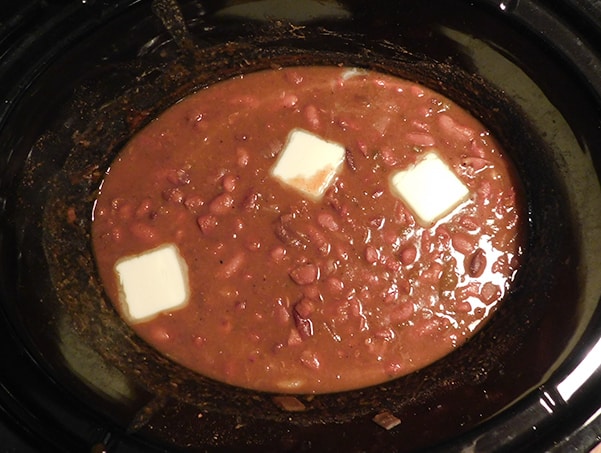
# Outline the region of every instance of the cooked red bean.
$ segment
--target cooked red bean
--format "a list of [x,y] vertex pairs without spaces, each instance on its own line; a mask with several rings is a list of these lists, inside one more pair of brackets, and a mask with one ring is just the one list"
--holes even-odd
[[187,197],[184,201],[184,205],[190,210],[194,212],[198,211],[200,207],[204,206],[204,201],[201,196],[195,195],[194,195]]
[[139,222],[131,225],[130,230],[135,238],[145,242],[149,242],[156,238],[158,234],[157,229],[151,226],[144,223]]
[[486,266],[486,256],[484,250],[479,247],[471,256],[469,259],[468,270],[469,275],[474,278],[480,277],[484,273]]
[[318,278],[319,274],[319,268],[314,264],[309,263],[299,266],[295,268],[290,272],[290,276],[294,282],[300,285],[308,285],[315,282]]
[[238,252],[237,254],[222,263],[221,267],[218,269],[217,274],[218,277],[228,279],[235,275],[242,267],[245,261],[246,256],[244,252]]
[[331,213],[325,213],[321,212],[318,216],[317,220],[320,226],[330,231],[334,232],[339,230],[340,228],[339,224],[336,221],[334,217]]
[[501,291],[498,286],[491,282],[486,282],[482,287],[481,292],[481,296],[483,301],[487,304],[489,304],[498,299],[500,295]]
[[303,318],[309,318],[312,313],[313,313],[315,308],[313,303],[310,299],[304,298],[296,304],[295,303],[294,310]]
[[417,256],[417,250],[415,246],[414,245],[410,245],[402,249],[400,255],[400,259],[402,264],[404,265],[408,265],[412,264],[415,260]]
[[209,234],[214,231],[217,226],[219,221],[215,216],[211,215],[205,215],[197,218],[197,223],[201,230],[205,234]]
[[136,217],[140,217],[147,216],[151,213],[152,207],[152,201],[150,198],[146,198],[139,203],[137,208],[136,209],[135,213]]
[[365,249],[364,256],[365,256],[365,260],[370,264],[372,264],[376,263],[379,259],[380,254],[379,253],[377,249],[373,246],[372,245],[368,245]]
[[435,140],[431,135],[422,133],[415,132],[407,134],[406,139],[409,144],[415,146],[430,147],[435,145]]
[[313,328],[313,324],[311,320],[307,318],[303,318],[296,310],[292,312],[296,328],[301,338],[301,339],[305,339],[309,337],[313,336],[314,332]]
[[467,234],[461,233],[456,233],[451,237],[453,247],[459,252],[465,255],[470,255],[473,251],[475,247],[474,240],[476,239],[472,236]]
[[317,353],[312,351],[306,350],[302,352],[300,360],[302,364],[313,370],[318,370],[321,366]]
[[216,197],[210,202],[209,207],[211,213],[217,215],[222,215],[231,212],[234,204],[234,200],[231,194],[227,193],[222,193]]
[[223,178],[222,184],[223,186],[224,191],[228,192],[232,193],[231,192],[235,191],[237,178],[233,175],[229,174],[226,174]]
[[272,249],[270,254],[272,259],[275,263],[279,263],[283,260],[286,255],[286,250],[283,246],[279,245],[278,245]]
[[338,294],[342,292],[343,291],[345,287],[344,285],[344,281],[338,278],[334,277],[329,277],[326,282],[329,290],[329,291],[334,294]]
[[170,188],[163,191],[163,198],[167,201],[168,201],[179,204],[183,203],[184,199],[184,192],[179,188]]

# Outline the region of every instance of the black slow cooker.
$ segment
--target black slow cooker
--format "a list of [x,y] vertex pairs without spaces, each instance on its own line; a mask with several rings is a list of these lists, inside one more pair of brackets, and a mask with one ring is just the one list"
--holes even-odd
[[[0,232],[0,351],[0,441],[3,451],[299,451],[590,451],[601,439],[601,199],[601,4],[590,0],[539,1],[535,0],[372,0],[179,0],[68,1],[32,0],[3,6],[0,12]],[[271,67],[303,64],[341,64],[367,67],[418,81],[452,98],[473,113],[495,133],[516,164],[527,194],[529,230],[527,253],[513,289],[491,321],[466,345],[429,367],[388,383],[360,390],[327,395],[298,395],[306,411],[286,412],[273,403],[273,395],[230,387],[194,374],[155,352],[129,330],[106,299],[96,275],[89,237],[91,207],[104,171],[129,137],[168,106],[197,89],[232,76]],[[390,413],[401,422],[389,431],[373,421],[380,413]]]

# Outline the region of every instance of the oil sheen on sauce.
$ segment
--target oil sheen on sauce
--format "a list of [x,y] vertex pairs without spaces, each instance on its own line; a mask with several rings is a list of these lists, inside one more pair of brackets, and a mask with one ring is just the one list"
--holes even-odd
[[[462,345],[488,320],[508,290],[517,272],[523,245],[524,227],[521,187],[512,166],[489,131],[472,116],[444,96],[412,82],[376,72],[336,67],[292,67],[244,75],[204,88],[171,107],[130,140],[106,174],[95,205],[92,238],[100,276],[108,296],[136,333],[160,352],[200,374],[233,385],[277,393],[325,393],[359,388],[387,381],[425,367]],[[188,268],[189,304],[138,323],[127,319],[114,266],[124,257],[140,254],[165,244],[176,244]],[[433,149],[469,189],[469,198],[431,225],[422,225],[389,185],[392,173],[411,167]],[[345,147],[344,163],[321,199],[310,199],[269,174],[291,131],[298,128]]]

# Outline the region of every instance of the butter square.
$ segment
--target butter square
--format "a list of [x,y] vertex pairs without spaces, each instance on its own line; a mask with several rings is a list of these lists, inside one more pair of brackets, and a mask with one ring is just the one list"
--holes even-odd
[[301,129],[295,129],[290,132],[287,141],[276,162],[271,169],[271,175],[286,185],[295,189],[313,200],[319,200],[334,180],[340,170],[345,158],[345,148],[338,143],[327,141],[316,135]]
[[436,152],[432,151],[426,154],[415,164],[406,169],[394,173],[391,178],[392,192],[403,200],[416,217],[419,224],[426,227],[432,225],[438,220],[451,212],[467,199],[470,193],[469,189],[458,177],[455,173],[439,156]]
[[163,312],[180,308],[187,304],[189,292],[187,266],[176,245],[172,244],[167,244],[140,254],[122,258],[115,264],[115,270],[120,286],[120,297],[124,310],[132,322],[139,322],[147,320]]

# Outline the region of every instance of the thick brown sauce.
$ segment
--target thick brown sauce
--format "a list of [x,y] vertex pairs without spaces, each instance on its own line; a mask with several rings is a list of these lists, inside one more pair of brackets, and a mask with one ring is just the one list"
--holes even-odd
[[[108,294],[123,315],[114,265],[119,259],[168,243],[176,243],[189,268],[191,300],[187,307],[131,326],[138,334],[159,351],[199,373],[230,384],[274,392],[323,393],[363,387],[401,376],[430,364],[464,343],[489,317],[506,292],[516,272],[522,245],[520,194],[514,172],[492,136],[478,121],[445,97],[413,83],[377,73],[330,67],[300,67],[259,72],[216,84],[180,101],[134,137],[120,154],[103,181],[94,212],[93,242],[100,275]],[[388,185],[391,173],[409,166],[434,148],[470,189],[471,198],[431,227],[421,227]],[[302,128],[346,147],[346,161],[338,177],[321,201],[308,200],[268,174],[291,129]]]

